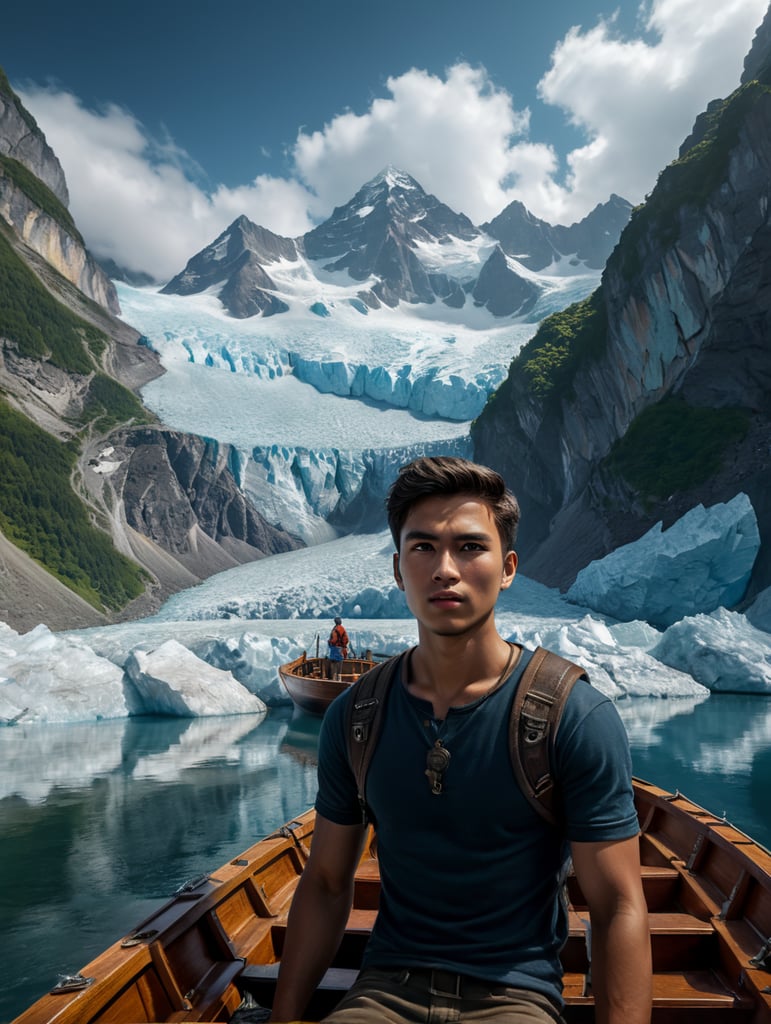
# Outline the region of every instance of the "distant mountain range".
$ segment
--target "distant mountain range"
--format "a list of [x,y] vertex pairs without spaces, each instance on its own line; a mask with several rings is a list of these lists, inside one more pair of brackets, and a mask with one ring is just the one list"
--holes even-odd
[[543,286],[531,274],[561,263],[561,274],[603,268],[632,212],[629,203],[615,195],[572,227],[554,227],[532,216],[521,203],[514,202],[488,224],[478,227],[422,188],[413,177],[390,166],[366,184],[323,223],[296,239],[278,236],[241,215],[219,237],[189,260],[185,268],[162,289],[165,294],[191,295],[215,288],[222,303],[233,317],[269,316],[287,312],[298,293],[277,275],[282,265],[293,264],[292,282],[302,279],[304,298],[310,285],[335,279],[352,286],[348,301],[364,311],[404,303],[443,304],[449,308],[484,307],[495,317],[526,316],[536,304]]

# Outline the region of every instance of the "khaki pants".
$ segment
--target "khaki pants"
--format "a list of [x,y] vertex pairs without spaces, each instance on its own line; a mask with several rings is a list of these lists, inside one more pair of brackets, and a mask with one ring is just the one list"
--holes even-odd
[[541,994],[438,970],[422,969],[383,970],[369,969],[361,972],[357,980],[335,1009],[324,1020],[325,1024],[443,1024],[447,1022],[463,1022],[484,1024],[564,1024],[556,1008],[549,999]]

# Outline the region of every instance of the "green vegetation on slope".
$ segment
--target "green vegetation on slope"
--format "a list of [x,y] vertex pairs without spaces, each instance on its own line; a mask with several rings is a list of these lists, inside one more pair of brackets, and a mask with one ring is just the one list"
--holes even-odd
[[146,410],[134,393],[110,377],[98,372],[91,380],[84,407],[82,419],[85,424],[92,424],[99,432],[105,432],[112,427],[130,420],[141,423],[149,422],[151,418]]
[[644,497],[663,500],[675,493],[688,490],[703,483],[720,470],[726,447],[744,438],[749,427],[749,413],[744,409],[692,407],[680,398],[667,397],[642,412],[631,424],[624,437],[616,442],[606,460],[609,469],[624,479]]
[[91,524],[85,508],[72,489],[70,479],[76,457],[73,447],[60,443],[0,398],[0,526],[9,539],[96,608],[120,608],[143,591],[143,574],[139,568],[113,548],[109,537]]
[[519,378],[527,390],[537,398],[558,400],[570,394],[577,369],[587,360],[597,359],[604,353],[607,342],[607,317],[600,287],[586,299],[546,318],[534,336],[512,362],[511,374],[514,379]]
[[0,67],[0,93],[7,97],[13,103],[21,117],[33,132],[40,132],[39,126],[31,114],[26,109],[14,92],[3,69]]
[[[0,527],[10,540],[96,608],[120,608],[143,591],[144,576],[140,568],[114,550],[110,537],[95,527],[70,482],[77,455],[75,444],[62,444],[0,399]],[[0,229],[0,345],[10,345],[26,358],[49,362],[65,371],[87,375],[90,381],[82,415],[76,425],[104,431],[128,420],[147,422],[149,415],[133,393],[99,370],[96,358],[106,349],[107,336],[59,303],[15,253],[4,232]]]
[[7,177],[35,204],[65,229],[69,235],[82,245],[86,245],[69,211],[50,189],[34,174],[18,161],[10,157],[0,154],[0,175]]
[[15,345],[21,355],[34,359],[45,360],[66,371],[87,374],[96,368],[88,349],[95,355],[101,354],[107,344],[105,334],[78,317],[55,299],[16,254],[4,234],[0,230],[0,339],[5,339]]
[[640,241],[650,232],[657,245],[667,248],[676,242],[680,228],[679,211],[687,207],[700,208],[727,177],[729,158],[738,141],[740,130],[748,115],[771,91],[771,85],[760,81],[752,81],[742,86],[723,102],[714,104],[700,117],[701,139],[685,153],[662,171],[655,188],[644,204],[633,211],[632,218],[622,234],[620,242],[608,260],[608,270],[616,266],[627,281],[640,270]]

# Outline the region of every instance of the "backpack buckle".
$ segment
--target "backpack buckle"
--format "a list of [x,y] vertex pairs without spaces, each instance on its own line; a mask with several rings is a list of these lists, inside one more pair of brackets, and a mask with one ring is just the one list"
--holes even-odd
[[528,714],[523,711],[521,717],[522,736],[525,744],[534,744],[542,741],[547,731],[549,719]]
[[354,704],[352,727],[352,736],[354,741],[358,743],[365,743],[369,736],[369,729],[371,722],[374,717],[379,702],[377,698],[368,698]]

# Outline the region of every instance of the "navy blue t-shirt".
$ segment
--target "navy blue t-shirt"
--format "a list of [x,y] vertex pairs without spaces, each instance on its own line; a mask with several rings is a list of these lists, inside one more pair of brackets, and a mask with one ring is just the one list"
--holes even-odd
[[[451,709],[443,723],[435,722],[431,704],[411,695],[397,675],[388,696],[382,728],[367,776],[366,798],[377,824],[381,887],[380,910],[364,957],[363,966],[437,967],[541,992],[560,1002],[562,986],[559,952],[567,936],[567,921],[560,897],[560,878],[568,853],[567,841],[590,842],[626,839],[638,833],[627,736],[612,701],[580,679],[567,701],[557,736],[554,767],[564,806],[563,833],[546,823],[528,803],[515,779],[509,753],[508,722],[515,689],[533,652],[524,651],[516,669],[501,687],[474,703]],[[355,782],[348,759],[344,720],[349,690],[334,701],[325,715],[320,735],[317,812],[338,825],[356,824],[362,820]],[[440,796],[433,794],[425,772],[427,751],[439,736],[450,755]]]

